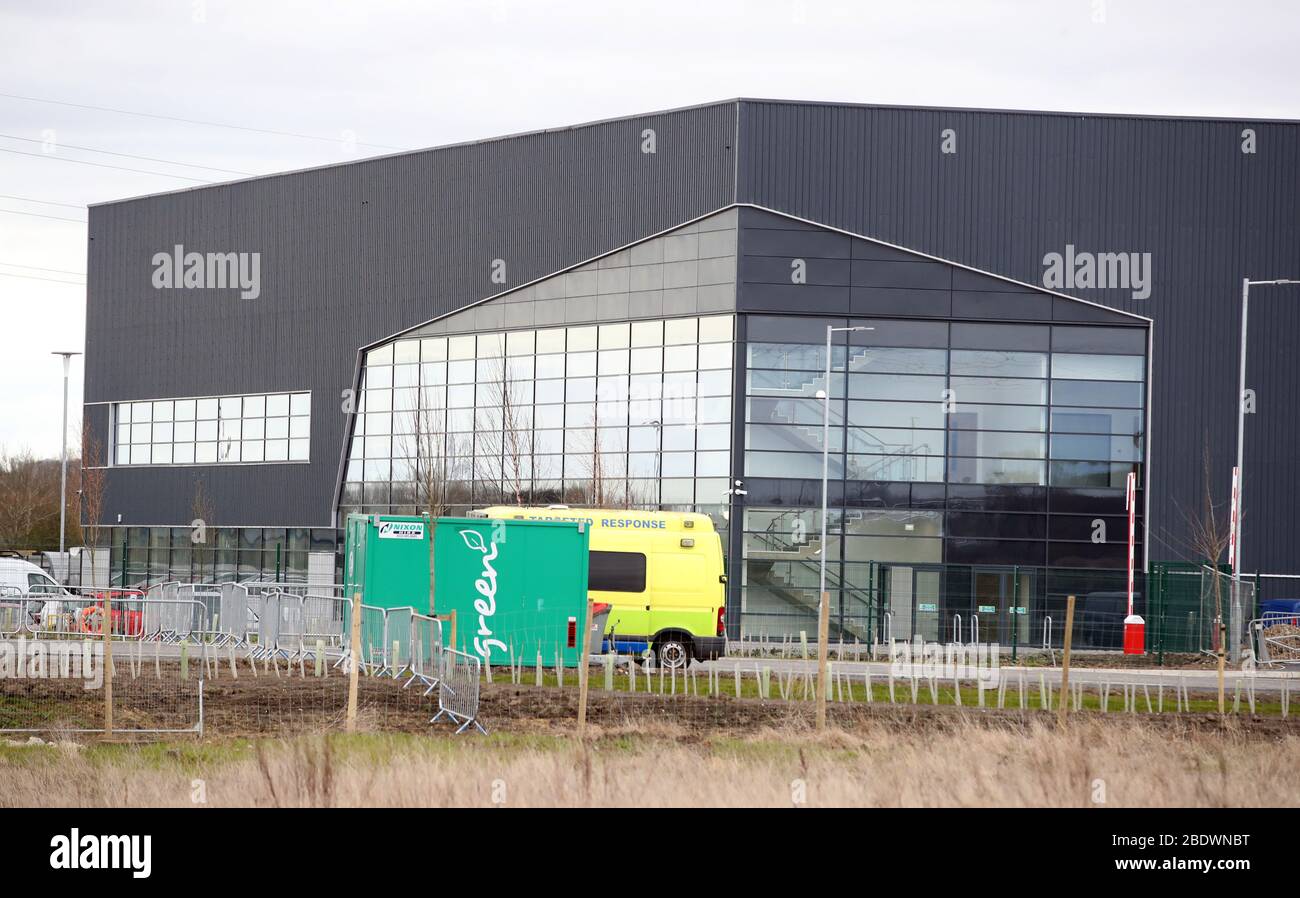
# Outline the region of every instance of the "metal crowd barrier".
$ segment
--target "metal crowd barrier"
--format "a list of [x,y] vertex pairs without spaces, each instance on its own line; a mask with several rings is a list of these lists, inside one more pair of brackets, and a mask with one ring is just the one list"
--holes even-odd
[[1300,667],[1300,622],[1295,614],[1275,613],[1266,613],[1263,617],[1249,622],[1248,631],[1253,637],[1255,658],[1259,663],[1287,668]]
[[346,628],[351,618],[351,600],[347,598],[314,594],[307,594],[302,597],[302,639],[305,645],[314,649],[316,642],[323,642],[327,651],[342,651],[346,645]]
[[455,725],[459,725],[455,733],[461,733],[472,725],[486,736],[486,731],[478,720],[481,660],[477,657],[450,648],[442,651],[443,662],[438,691],[438,711],[430,722],[435,722],[445,716]]
[[[261,659],[283,656],[291,661],[315,656],[318,645],[328,654],[338,654],[335,668],[349,659],[352,600],[345,597],[283,592],[266,584],[183,584],[172,582],[151,586],[147,592],[86,588],[55,594],[26,594],[11,590],[0,592],[0,638],[28,634],[40,637],[88,638],[102,636],[105,596],[110,598],[112,635],[119,639],[170,643],[195,642],[204,650],[226,646],[245,649],[250,657]],[[480,658],[444,647],[442,622],[411,607],[383,608],[361,605],[358,662],[369,675],[406,679],[403,689],[418,683],[426,696],[438,689],[438,712],[433,721],[445,717],[458,726],[458,734],[471,726],[484,731],[478,720]]]
[[218,605],[218,612],[214,625],[217,632],[215,644],[220,646],[231,645],[238,647],[248,644],[249,596],[247,589],[239,584],[228,582],[221,584]]
[[411,617],[411,676],[403,688],[408,688],[413,683],[418,682],[425,687],[425,696],[439,686],[443,652],[442,626],[440,621],[433,617],[414,613]]
[[386,667],[389,676],[397,678],[409,672],[411,667],[411,647],[413,608],[409,607],[388,608],[385,613],[385,647],[388,651]]

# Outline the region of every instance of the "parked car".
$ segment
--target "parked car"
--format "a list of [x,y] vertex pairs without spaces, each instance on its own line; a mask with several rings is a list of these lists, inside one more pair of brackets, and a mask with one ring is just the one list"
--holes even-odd
[[[0,615],[6,629],[10,627],[9,615],[17,613],[19,603],[14,600],[14,596],[70,596],[69,592],[38,566],[20,558],[0,557],[0,609],[6,609]],[[39,610],[29,602],[27,606],[30,620],[26,622],[47,630],[62,611],[62,603],[54,597],[41,604]]]

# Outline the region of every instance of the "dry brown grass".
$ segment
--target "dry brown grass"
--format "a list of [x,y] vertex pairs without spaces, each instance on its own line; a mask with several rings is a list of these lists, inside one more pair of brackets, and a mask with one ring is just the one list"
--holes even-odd
[[0,753],[0,806],[188,806],[200,779],[209,805],[218,806],[676,806],[791,806],[802,795],[809,806],[1092,806],[1103,788],[1107,806],[1294,806],[1300,802],[1299,738],[1289,735],[1263,739],[1229,731],[1219,733],[1080,721],[1063,733],[1041,722],[1022,726],[956,725],[940,730],[907,730],[885,720],[818,736],[790,728],[765,729],[738,737],[709,737],[668,722],[643,722],[600,729],[585,751],[566,736],[497,736],[481,739],[374,734],[161,747],[9,748]]

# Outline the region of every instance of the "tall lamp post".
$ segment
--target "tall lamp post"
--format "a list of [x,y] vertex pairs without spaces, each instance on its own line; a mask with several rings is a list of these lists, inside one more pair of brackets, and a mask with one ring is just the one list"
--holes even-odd
[[[826,721],[826,703],[828,655],[829,596],[826,587],[829,443],[830,391],[832,372],[832,342],[834,334],[863,331],[873,331],[874,327],[836,327],[828,325],[826,329],[826,362],[824,388],[822,392],[823,406],[823,450],[821,524],[818,623],[818,672],[816,706],[816,728],[823,731]],[[847,359],[845,369],[847,375]]]
[[[60,501],[60,538],[59,551],[61,557],[66,549],[66,491],[67,469],[67,438],[68,394],[69,376],[71,357],[82,353],[73,351],[56,351],[51,354],[63,357],[63,389],[61,478]],[[65,572],[64,581],[68,577]]]
[[1245,405],[1248,313],[1249,292],[1251,286],[1300,285],[1300,280],[1290,279],[1256,280],[1245,278],[1242,283],[1240,353],[1237,429],[1237,451],[1236,456],[1238,485],[1233,512],[1236,523],[1236,534],[1233,569],[1234,585],[1239,588],[1242,552],[1242,496],[1244,492],[1244,423]]

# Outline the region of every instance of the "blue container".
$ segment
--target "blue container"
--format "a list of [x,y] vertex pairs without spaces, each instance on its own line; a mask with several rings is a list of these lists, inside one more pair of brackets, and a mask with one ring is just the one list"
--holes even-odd
[[1273,621],[1290,623],[1295,624],[1300,623],[1300,599],[1273,599],[1260,602],[1260,614],[1267,624]]

